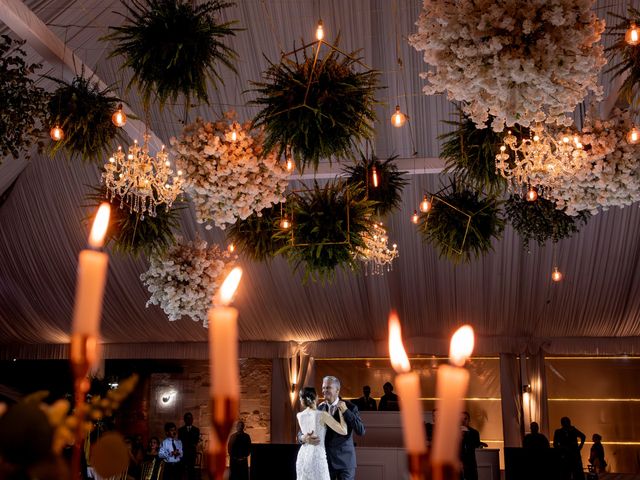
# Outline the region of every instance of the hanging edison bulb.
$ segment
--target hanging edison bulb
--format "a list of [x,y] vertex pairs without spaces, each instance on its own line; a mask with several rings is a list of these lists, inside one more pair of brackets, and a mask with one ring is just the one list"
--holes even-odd
[[280,229],[287,230],[291,227],[291,223],[286,215],[284,216],[283,216],[280,222],[280,226],[282,228]]
[[634,125],[631,130],[627,133],[626,137],[626,141],[630,144],[634,145],[638,143],[640,140],[640,130],[638,130]]
[[417,210],[414,210],[413,214],[411,218],[412,223],[417,224],[419,220],[419,216]]
[[316,37],[318,41],[321,41],[324,37],[323,23],[321,19],[318,22],[316,32]]
[[231,133],[231,141],[234,142],[237,140],[237,133],[235,129],[233,129]]
[[113,114],[111,118],[112,119],[112,123],[117,127],[122,127],[126,124],[127,118],[127,117],[123,110],[123,105],[119,104],[116,111]]
[[420,204],[420,211],[424,213],[428,212],[429,211],[431,207],[431,203],[428,199],[426,194],[425,194]]
[[396,104],[396,108],[394,113],[391,117],[391,122],[394,127],[399,128],[403,126],[406,122],[407,118],[405,114],[400,110],[400,106]]
[[377,171],[375,166],[373,166],[372,169],[372,183],[375,188],[377,188],[379,184],[379,180]]
[[64,137],[64,132],[62,128],[57,124],[55,126],[51,128],[50,132],[50,136],[53,141],[61,141]]
[[628,45],[635,46],[640,44],[640,29],[636,26],[635,22],[632,22],[629,28],[625,34],[625,41]]
[[560,282],[563,278],[563,276],[562,271],[561,273],[556,265],[553,270],[552,275],[551,277],[554,282]]
[[288,172],[292,172],[295,167],[295,164],[292,158],[290,156],[286,161],[286,169]]
[[536,188],[534,187],[529,187],[529,188],[526,194],[526,200],[529,202],[533,202],[537,200],[538,198],[538,193]]
[[235,246],[232,242],[231,244],[229,244],[227,248],[228,252],[233,253],[235,250]]

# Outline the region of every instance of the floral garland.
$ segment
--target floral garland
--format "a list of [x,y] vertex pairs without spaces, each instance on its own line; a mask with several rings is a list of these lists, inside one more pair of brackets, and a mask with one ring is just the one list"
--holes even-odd
[[569,115],[591,90],[597,96],[602,96],[602,88],[597,85],[597,74],[606,62],[602,46],[597,43],[604,29],[604,22],[592,12],[593,0],[518,0],[504,2],[461,0],[454,4],[448,0],[434,0],[427,2],[417,22],[418,32],[410,37],[409,42],[417,51],[424,51],[424,61],[434,67],[434,71],[420,74],[430,82],[423,89],[427,95],[446,92],[449,98],[462,102],[463,111],[480,127],[489,121],[489,115],[495,116],[491,125],[495,131],[502,131],[505,126],[519,125],[527,127],[536,122],[572,125]]
[[233,263],[237,257],[215,245],[208,247],[207,242],[202,240],[185,242],[180,239],[177,245],[173,246],[163,255],[155,255],[150,258],[150,269],[139,277],[152,295],[145,306],[159,305],[168,316],[170,321],[177,321],[184,315],[189,316],[195,321],[202,321],[204,327],[208,327],[207,312],[214,294],[224,279],[224,275],[230,271]]
[[186,126],[180,138],[172,138],[171,143],[177,153],[176,164],[185,174],[185,190],[191,197],[195,205],[197,223],[213,222],[217,226],[224,230],[227,224],[233,224],[239,219],[244,220],[252,214],[285,200],[284,192],[288,184],[286,167],[279,162],[275,154],[263,155],[263,133],[252,134],[250,122],[241,124],[233,120],[235,113],[228,112],[225,119],[215,122],[206,122],[199,118],[193,123]]
[[640,148],[636,145],[631,145],[626,142],[626,135],[633,125],[629,112],[615,109],[609,120],[604,121],[594,118],[593,113],[586,116],[581,138],[587,153],[581,161],[570,170],[552,175],[539,175],[533,179],[533,184],[543,188],[545,197],[555,202],[558,209],[564,209],[568,215],[575,216],[584,211],[594,214],[614,206],[622,207],[640,201]]

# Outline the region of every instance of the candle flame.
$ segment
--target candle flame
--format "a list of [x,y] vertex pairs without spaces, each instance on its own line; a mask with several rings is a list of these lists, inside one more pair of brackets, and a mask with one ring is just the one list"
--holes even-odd
[[474,332],[472,327],[468,325],[464,325],[457,330],[451,338],[450,351],[450,363],[460,367],[464,366],[466,360],[470,357],[474,347]]
[[219,303],[226,306],[231,302],[235,293],[241,278],[242,274],[242,270],[240,267],[236,267],[230,272],[224,281],[220,288],[219,297]]
[[402,342],[401,325],[397,313],[393,310],[389,316],[389,348],[390,358],[392,366],[396,372],[401,373],[410,371],[410,364]]
[[110,205],[106,202],[101,204],[96,215],[90,234],[88,242],[91,247],[97,249],[103,246],[110,215]]

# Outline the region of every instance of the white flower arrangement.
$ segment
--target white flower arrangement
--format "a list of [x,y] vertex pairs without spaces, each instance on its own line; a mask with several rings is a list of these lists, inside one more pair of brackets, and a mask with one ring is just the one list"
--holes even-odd
[[241,124],[233,120],[235,114],[231,112],[227,114],[225,119],[215,122],[206,122],[199,118],[194,123],[187,125],[179,138],[172,138],[171,143],[176,153],[176,166],[184,172],[185,178],[184,188],[195,204],[196,219],[198,223],[212,222],[217,226],[224,230],[226,225],[235,223],[239,219],[245,219],[254,213],[285,200],[288,173],[275,154],[263,155],[263,133],[252,133],[250,123]]
[[545,197],[556,202],[557,208],[565,210],[568,215],[576,215],[581,211],[589,211],[592,215],[612,207],[624,207],[640,201],[640,146],[627,144],[626,135],[633,125],[629,111],[621,111],[615,108],[609,120],[604,121],[594,118],[593,114],[586,115],[581,140],[585,148],[586,155],[575,165],[570,170],[547,175],[540,175],[534,178],[532,183],[543,188]]
[[515,124],[527,127],[540,122],[570,126],[573,120],[568,116],[590,91],[597,97],[602,97],[602,87],[597,85],[598,72],[606,62],[602,46],[598,43],[606,24],[592,12],[593,0],[513,0],[498,2],[491,0],[431,0],[425,3],[417,23],[419,32],[410,36],[409,42],[417,51],[423,51],[424,61],[435,69],[420,75],[429,82],[423,89],[426,95],[447,92],[450,99],[459,101],[464,112],[482,129],[486,126],[490,115],[495,117],[492,123],[493,130],[499,132]]
[[155,255],[150,258],[150,266],[147,272],[141,274],[140,278],[151,294],[146,306],[153,305],[159,305],[168,316],[169,321],[176,321],[185,315],[191,317],[195,321],[202,321],[204,327],[208,327],[207,312],[210,307],[213,296],[221,284],[226,274],[232,269],[234,261],[237,257],[215,245],[208,247],[207,242],[202,240],[185,242],[180,238],[177,244],[169,248],[164,255]]

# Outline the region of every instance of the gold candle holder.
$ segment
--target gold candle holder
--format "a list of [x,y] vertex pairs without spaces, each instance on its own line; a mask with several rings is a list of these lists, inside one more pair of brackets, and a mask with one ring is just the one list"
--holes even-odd
[[216,442],[213,442],[212,446],[209,451],[209,474],[212,479],[219,480],[223,479],[226,466],[226,442],[230,434],[239,410],[239,403],[238,399],[226,397],[211,397],[211,423],[216,436]]

